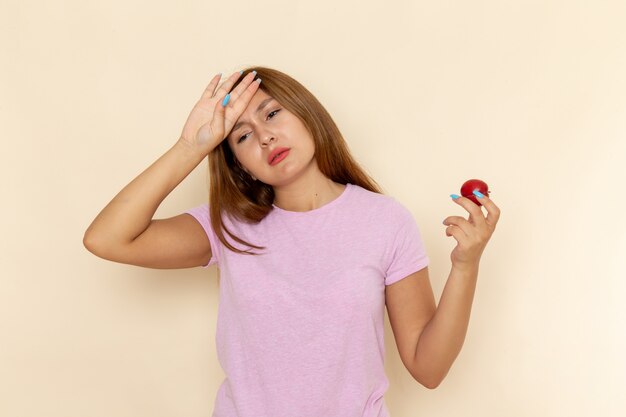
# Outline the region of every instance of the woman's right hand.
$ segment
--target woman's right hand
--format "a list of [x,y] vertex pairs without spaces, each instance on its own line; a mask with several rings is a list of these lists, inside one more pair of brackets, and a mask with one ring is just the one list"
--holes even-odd
[[232,75],[216,90],[220,77],[219,73],[213,78],[190,113],[182,131],[180,140],[201,154],[206,155],[219,145],[231,131],[236,121],[246,108],[259,86],[261,80],[252,82],[256,74],[250,71],[231,92],[226,107],[222,105],[224,99],[241,74],[237,72]]

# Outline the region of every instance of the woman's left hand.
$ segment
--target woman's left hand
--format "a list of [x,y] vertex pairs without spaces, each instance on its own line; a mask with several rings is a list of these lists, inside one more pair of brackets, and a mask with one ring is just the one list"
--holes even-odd
[[451,260],[453,265],[458,267],[477,266],[483,251],[494,231],[500,215],[500,210],[487,195],[481,197],[477,195],[477,198],[486,209],[488,214],[485,217],[481,208],[468,198],[460,197],[453,200],[458,204],[465,208],[470,214],[467,220],[460,216],[451,216],[446,218],[442,223],[449,226],[446,229],[446,235],[454,237],[458,243],[451,253]]

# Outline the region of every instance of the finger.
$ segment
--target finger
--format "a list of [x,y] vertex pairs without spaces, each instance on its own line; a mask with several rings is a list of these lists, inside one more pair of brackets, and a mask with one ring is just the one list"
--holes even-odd
[[[232,92],[231,94],[231,98],[229,102],[229,107],[235,110],[235,113],[233,119],[236,120],[243,112],[247,107],[249,103],[259,87],[261,80],[262,79],[258,79],[252,82],[252,78],[244,83],[243,79],[238,88],[238,93]],[[234,96],[234,94],[238,94]]]
[[480,207],[468,198],[462,196],[452,200],[460,205],[468,211],[470,215],[469,220],[471,223],[476,224],[484,223],[485,219],[482,211]]
[[487,195],[483,195],[482,197],[477,195],[477,198],[485,208],[487,211],[486,223],[495,228],[500,216],[500,209],[496,205]]
[[443,222],[444,225],[451,226],[455,226],[461,229],[466,236],[470,236],[474,227],[469,221],[462,217],[458,216],[451,216],[446,218]]
[[256,75],[256,70],[247,74],[230,93],[231,95],[231,101],[234,105],[235,101],[244,93],[253,82]]
[[231,98],[227,106],[226,113],[227,113],[225,117],[226,121],[225,129],[229,133],[232,128],[234,124],[245,110],[252,98],[256,92],[260,85],[261,80],[257,79],[249,84],[237,101],[232,102],[233,98]]
[[215,95],[219,95],[220,93],[224,92],[224,97],[230,91],[237,80],[241,75],[242,74],[238,71],[234,73],[226,80],[220,85],[215,93]]
[[226,136],[224,119],[225,117],[225,107],[223,104],[223,100],[219,100],[215,105],[214,116],[211,122],[211,127],[214,132],[222,139]]
[[206,88],[201,96],[201,100],[207,98],[211,98],[213,95],[216,87],[218,83],[221,78],[221,74],[217,74],[217,75],[213,77],[213,78],[209,84]]
[[458,227],[454,225],[452,225],[446,228],[446,235],[454,237],[454,238],[460,245],[464,242],[467,237],[463,231]]
[[211,141],[218,140],[218,146],[225,137],[224,126],[224,118],[225,108],[223,105],[223,100],[220,96],[216,96],[220,99],[215,102],[213,114],[211,121],[201,126],[198,132],[198,142],[203,145]]

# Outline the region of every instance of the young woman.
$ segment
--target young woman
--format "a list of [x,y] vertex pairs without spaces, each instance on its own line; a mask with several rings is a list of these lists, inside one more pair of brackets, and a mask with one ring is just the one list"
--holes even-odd
[[[220,296],[216,339],[218,356],[226,377],[217,394],[214,417],[272,417],[389,416],[383,397],[389,385],[384,370],[384,307],[388,314],[402,362],[416,381],[429,388],[437,387],[449,371],[463,344],[468,324],[480,257],[497,224],[500,210],[487,196],[478,196],[489,215],[469,199],[452,195],[454,201],[469,212],[469,219],[454,215],[445,219],[446,234],[459,242],[451,253],[452,268],[438,307],[429,282],[427,254],[411,212],[393,198],[385,195],[353,159],[342,136],[328,112],[306,88],[289,76],[271,68],[255,67],[234,74],[218,87],[219,75],[214,77],[192,110],[176,144],[116,195],[94,220],[85,233],[84,244],[94,255],[117,262],[154,268],[182,268],[217,265],[220,271]],[[210,175],[209,202],[168,219],[152,219],[162,200],[208,155]]]

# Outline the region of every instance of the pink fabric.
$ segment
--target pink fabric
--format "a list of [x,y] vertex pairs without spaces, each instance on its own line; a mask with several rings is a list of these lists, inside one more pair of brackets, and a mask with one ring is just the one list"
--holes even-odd
[[[275,206],[268,216],[256,225],[233,221],[229,216],[223,216],[226,227],[247,242],[266,247],[258,256],[236,254],[223,246],[211,229],[207,203],[188,210],[203,226],[210,240],[213,256],[206,266],[217,264],[220,270],[220,296],[216,337],[218,358],[226,376],[217,393],[213,417],[389,417],[383,396],[389,385],[384,369],[384,327],[385,287],[427,266],[429,262],[418,228],[411,212],[391,197],[369,191],[357,185],[349,184],[340,196],[320,208],[305,212],[286,211]],[[229,242],[239,249],[247,249],[226,235]]]

